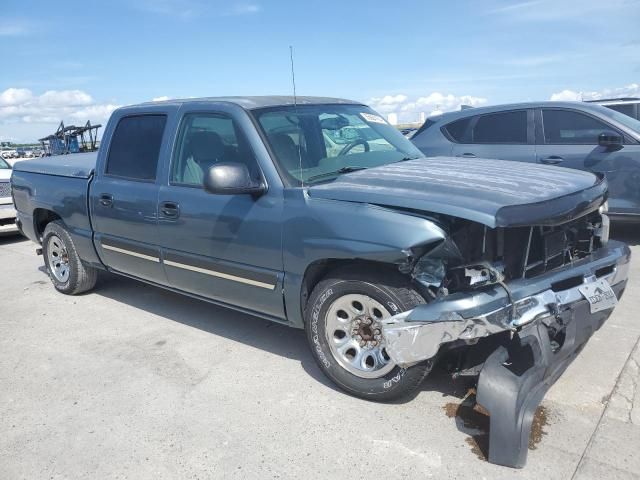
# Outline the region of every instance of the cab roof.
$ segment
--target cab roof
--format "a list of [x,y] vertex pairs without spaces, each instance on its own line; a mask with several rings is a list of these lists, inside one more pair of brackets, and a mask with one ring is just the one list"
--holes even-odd
[[277,96],[240,96],[210,97],[179,99],[172,99],[161,101],[146,102],[138,105],[131,105],[131,107],[158,105],[179,105],[191,103],[218,103],[222,102],[235,104],[247,110],[273,107],[295,105],[348,104],[360,105],[363,103],[350,100],[330,97],[300,96],[295,97],[295,103],[293,96]]

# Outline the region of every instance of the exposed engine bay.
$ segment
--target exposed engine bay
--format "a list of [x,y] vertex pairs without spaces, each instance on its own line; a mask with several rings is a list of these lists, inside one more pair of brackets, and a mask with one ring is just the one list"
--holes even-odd
[[521,278],[532,278],[572,263],[591,254],[607,243],[609,233],[608,218],[597,211],[557,226],[534,226],[491,229],[483,225],[461,219],[452,219],[448,226],[450,236],[437,246],[416,260],[411,268],[411,276],[427,289],[427,299],[456,292]]

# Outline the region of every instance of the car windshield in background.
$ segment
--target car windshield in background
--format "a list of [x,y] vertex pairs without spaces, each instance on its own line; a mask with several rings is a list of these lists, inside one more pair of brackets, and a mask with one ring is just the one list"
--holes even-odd
[[605,108],[601,110],[602,114],[611,118],[616,121],[633,130],[640,133],[640,121],[627,115],[612,109]]
[[369,108],[358,105],[307,105],[280,107],[255,111],[258,122],[264,132],[279,165],[292,184],[310,184],[334,179],[342,174],[365,168],[369,168],[423,156],[420,151],[397,130]]
[[11,169],[10,165],[1,157],[0,158],[0,169]]

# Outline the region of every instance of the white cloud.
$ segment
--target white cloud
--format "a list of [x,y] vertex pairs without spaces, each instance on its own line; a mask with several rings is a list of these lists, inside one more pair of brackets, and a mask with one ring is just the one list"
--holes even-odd
[[120,107],[120,105],[112,104],[99,104],[97,105],[91,105],[73,112],[70,114],[70,118],[84,121],[88,120],[101,121],[107,120],[113,111]]
[[158,97],[154,97],[152,100],[152,102],[157,102],[166,101],[170,99],[170,97],[168,96],[160,96]]
[[[93,123],[105,122],[110,115],[119,106],[111,103],[98,103],[87,93],[81,90],[50,90],[36,96],[31,90],[22,88],[8,88],[0,93],[0,122],[4,134],[26,141],[32,141],[41,136],[49,134],[61,120],[68,124],[76,122],[83,123],[90,119]],[[35,138],[22,138],[15,135],[29,130],[29,135],[33,135],[32,131],[37,131]],[[33,125],[35,128],[25,129],[25,125]],[[34,125],[39,125],[37,130]]]
[[550,98],[551,101],[582,101],[582,93],[566,89],[559,92],[553,93]]
[[[515,58],[507,61],[507,65],[518,67],[538,67],[544,65],[566,61],[567,57],[563,55],[552,54],[554,55],[527,56],[519,58]],[[576,59],[575,55],[571,58]]]
[[228,2],[225,4],[219,4],[202,0],[131,0],[130,4],[139,10],[150,13],[169,16],[186,21],[201,17],[205,15],[214,16],[230,16],[249,15],[259,13],[262,9],[260,5],[256,3]]
[[516,3],[504,3],[499,7],[487,10],[489,14],[499,15],[510,21],[514,20],[529,21],[561,21],[565,22],[580,19],[587,19],[592,22],[600,24],[605,16],[609,18],[619,18],[620,14],[628,11],[632,8],[637,8],[638,0],[609,0],[605,2],[598,0],[564,0],[560,2],[556,0],[533,0]]
[[19,105],[28,101],[32,98],[32,94],[30,90],[22,88],[10,88],[0,93],[0,107],[7,106],[15,105]]
[[80,90],[66,90],[60,91],[50,90],[52,91],[47,91],[39,97],[39,103],[43,105],[54,106],[75,106],[88,105],[94,102],[93,101],[92,97],[86,93]]
[[261,9],[260,5],[254,4],[239,4],[234,6],[228,11],[228,15],[247,15],[259,13]]
[[487,103],[487,99],[479,97],[468,95],[457,96],[453,94],[445,94],[438,92],[433,92],[426,96],[411,98],[404,94],[388,95],[370,98],[366,103],[379,112],[386,115],[393,114],[397,114],[399,122],[418,122],[422,113],[429,116],[437,115],[449,111],[459,110],[462,105],[479,106]]
[[528,1],[512,4],[510,4],[490,10],[490,13],[501,13],[516,12],[520,10],[525,10],[536,5],[540,4],[542,0],[531,0],[533,1]]
[[598,91],[575,91],[567,89],[552,94],[550,98],[551,101],[571,101],[596,100],[606,98],[636,97],[640,97],[640,83],[632,83],[626,86],[617,88],[609,88]]
[[0,36],[22,36],[26,35],[30,33],[30,29],[25,23],[15,20],[3,19],[5,20],[0,20]]

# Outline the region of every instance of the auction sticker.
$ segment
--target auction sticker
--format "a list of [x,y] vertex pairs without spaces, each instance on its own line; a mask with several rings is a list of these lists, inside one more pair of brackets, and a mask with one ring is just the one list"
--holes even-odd
[[377,115],[364,112],[361,112],[360,115],[363,119],[369,122],[376,123],[386,124],[386,121],[381,117]]

